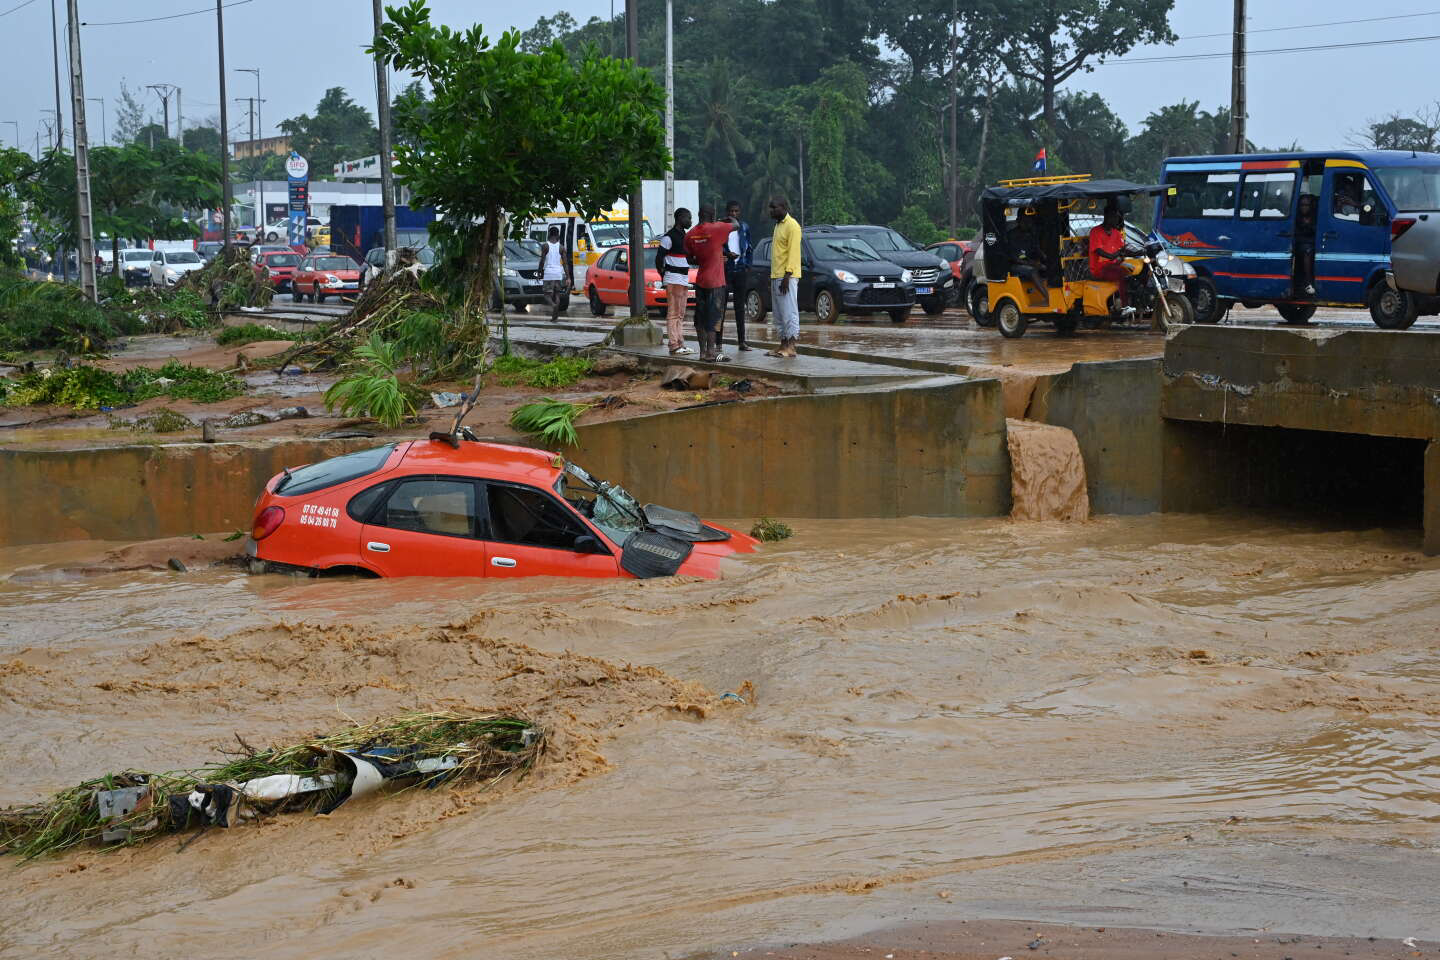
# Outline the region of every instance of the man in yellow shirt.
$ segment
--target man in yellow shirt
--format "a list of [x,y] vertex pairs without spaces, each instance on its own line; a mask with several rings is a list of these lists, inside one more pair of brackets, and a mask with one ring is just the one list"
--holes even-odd
[[772,305],[777,331],[781,341],[779,348],[767,355],[792,358],[797,355],[795,347],[799,331],[798,290],[801,268],[802,231],[800,226],[790,214],[788,200],[782,196],[775,196],[770,200],[769,211],[776,224],[773,236],[771,261]]

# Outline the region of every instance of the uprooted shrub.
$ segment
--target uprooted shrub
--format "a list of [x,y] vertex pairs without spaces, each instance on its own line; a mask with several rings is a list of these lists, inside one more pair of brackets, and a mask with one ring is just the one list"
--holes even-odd
[[195,290],[178,286],[172,287],[147,286],[142,288],[120,290],[102,305],[112,315],[123,313],[128,317],[118,325],[124,329],[160,333],[172,333],[189,329],[203,329],[213,326],[218,320],[217,314],[209,309],[203,297]]
[[250,257],[250,249],[240,246],[231,246],[220,251],[202,269],[185,274],[177,286],[197,292],[208,304],[221,311],[246,307],[263,307],[270,303],[275,293],[268,280],[268,271],[263,268],[257,270]]
[[327,408],[336,409],[344,416],[369,416],[389,428],[397,427],[406,419],[415,415],[419,407],[420,392],[411,384],[401,382],[397,373],[401,360],[398,348],[393,344],[384,342],[378,334],[372,334],[369,340],[355,348],[351,372],[329,388],[324,397]]
[[158,369],[139,368],[120,374],[87,365],[41,369],[25,375],[7,386],[0,395],[0,404],[14,407],[40,405],[66,406],[81,410],[95,410],[135,403],[161,396],[204,403],[218,402],[244,393],[244,385],[231,375],[171,360]]
[[78,287],[61,283],[32,281],[16,273],[4,273],[0,278],[0,351],[21,351],[59,349],[78,355],[98,351],[117,335],[130,331],[119,324],[100,307],[86,299]]

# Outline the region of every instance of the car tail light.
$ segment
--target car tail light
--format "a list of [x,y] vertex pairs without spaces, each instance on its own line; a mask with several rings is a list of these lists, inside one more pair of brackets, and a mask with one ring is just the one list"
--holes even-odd
[[261,512],[255,519],[252,529],[252,538],[256,541],[262,540],[274,532],[283,522],[285,515],[283,507],[272,505]]
[[1397,217],[1391,221],[1390,227],[1392,240],[1397,239],[1410,229],[1417,222],[1416,218],[1408,217]]

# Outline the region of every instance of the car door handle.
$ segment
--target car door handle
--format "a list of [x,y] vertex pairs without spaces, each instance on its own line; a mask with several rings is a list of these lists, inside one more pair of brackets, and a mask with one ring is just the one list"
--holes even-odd
[[506,568],[513,568],[517,566],[516,561],[510,557],[491,557],[492,566]]
[[390,551],[390,545],[386,543],[375,541],[371,541],[367,543],[367,549],[374,552],[386,553]]

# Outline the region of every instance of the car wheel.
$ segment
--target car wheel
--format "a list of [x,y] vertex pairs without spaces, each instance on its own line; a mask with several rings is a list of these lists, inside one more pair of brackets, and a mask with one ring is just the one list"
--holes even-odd
[[816,292],[815,301],[815,311],[819,324],[833,324],[837,321],[839,313],[838,304],[833,293],[826,288]]
[[1194,310],[1195,322],[1201,324],[1213,324],[1219,322],[1225,312],[1221,305],[1214,282],[1209,277],[1197,276],[1188,283],[1186,294]]
[[[900,309],[896,309],[888,312],[893,323],[898,324],[902,324],[906,322],[910,316],[911,308],[908,307]],[[927,313],[929,312],[927,307]]]
[[919,301],[922,308],[927,315],[934,316],[942,314],[946,307],[945,298],[938,295],[931,297],[924,298]]
[[745,302],[745,318],[747,324],[757,325],[763,322],[767,313],[763,297],[760,291],[753,288],[747,291]]
[[1180,326],[1192,325],[1195,321],[1195,314],[1193,305],[1187,297],[1178,295],[1170,295],[1165,298],[1165,308],[1157,311],[1154,325],[1163,330],[1170,330]]
[[592,315],[598,317],[606,315],[607,309],[607,305],[600,300],[597,288],[592,284],[589,289],[588,293],[590,308]]
[[1029,320],[1021,311],[1017,304],[1011,300],[1005,300],[995,313],[995,321],[1002,335],[1009,339],[1016,339],[1022,337],[1026,331]]
[[266,240],[270,242],[274,242],[278,240],[278,233],[274,231],[270,231],[266,236]]
[[979,283],[973,283],[970,288],[968,300],[968,309],[976,324],[981,327],[993,327],[996,321],[989,309],[988,300],[988,285]]
[[1406,292],[1393,289],[1383,282],[1372,288],[1369,298],[1369,307],[1373,322],[1382,329],[1393,330],[1405,330],[1413,324],[1418,314],[1417,305],[1413,296]]
[[1287,325],[1306,326],[1316,311],[1315,304],[1277,304],[1276,308]]

